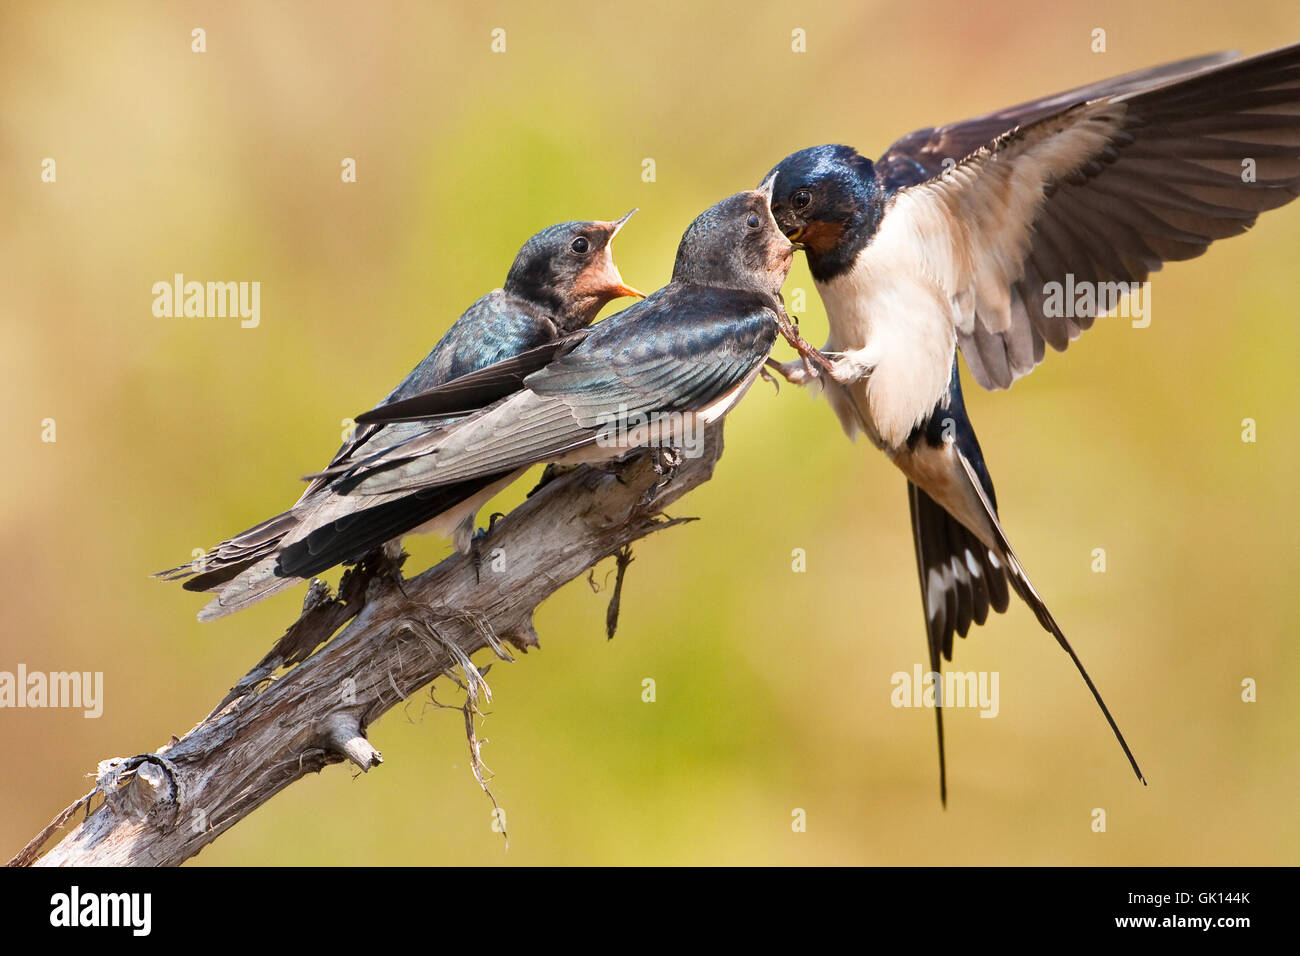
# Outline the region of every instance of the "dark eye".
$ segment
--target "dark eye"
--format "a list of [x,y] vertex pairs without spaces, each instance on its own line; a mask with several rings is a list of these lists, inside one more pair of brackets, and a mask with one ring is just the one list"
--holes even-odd
[[807,189],[795,191],[791,198],[791,203],[794,208],[799,209],[807,207],[811,201],[811,194]]
[[589,241],[586,237],[580,236],[573,240],[571,244],[571,248],[575,253],[582,254],[587,253],[590,247]]
[[758,228],[760,225],[760,219],[757,214],[751,213],[747,220],[747,226],[752,229]]

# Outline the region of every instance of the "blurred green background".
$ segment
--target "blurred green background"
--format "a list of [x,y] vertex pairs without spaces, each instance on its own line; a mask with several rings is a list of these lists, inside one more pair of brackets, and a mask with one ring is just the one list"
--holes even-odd
[[[0,669],[105,671],[105,712],[0,710],[0,850],[8,857],[77,794],[99,759],[150,750],[190,728],[296,616],[302,589],[210,626],[194,620],[203,599],[147,576],[286,506],[338,445],[342,420],[380,399],[474,298],[499,285],[522,239],[551,222],[641,211],[615,245],[625,278],[646,290],[666,282],[680,231],[707,204],[754,183],[792,149],[843,140],[874,156],[898,135],[1117,73],[1219,48],[1256,52],[1300,39],[1300,6],[1278,1],[1235,10],[1218,2],[661,4],[196,4],[7,4],[0,16],[0,298],[4,444]],[[543,649],[490,674],[496,700],[481,733],[512,837],[508,854],[468,768],[460,715],[412,704],[370,729],[387,763],[362,779],[338,765],[294,785],[202,853],[197,863],[566,864],[600,863],[965,864],[1292,864],[1299,862],[1295,503],[1300,204],[1265,216],[1252,232],[1156,276],[1150,329],[1110,319],[1007,393],[966,392],[1014,544],[1110,703],[1152,784],[1139,787],[1072,665],[1020,604],[957,646],[957,668],[1000,672],[1001,716],[949,715],[950,808],[940,810],[931,712],[891,707],[889,676],[926,658],[903,478],[865,444],[849,445],[824,403],[759,384],[729,420],[726,452],[715,479],[675,510],[704,519],[643,541],[628,575],[618,638],[603,640],[606,595],[574,581],[538,612]],[[192,279],[262,282],[261,327],[245,330],[233,319],[154,319],[151,286],[179,272]],[[801,257],[786,290],[806,289],[805,333],[820,343],[826,321]],[[410,571],[447,553],[444,541],[414,540]],[[358,183],[340,182],[342,158],[357,159]],[[1245,677],[1259,681],[1258,703],[1240,702]],[[42,158],[57,160],[57,183],[40,182]],[[1108,810],[1107,833],[1091,832],[1092,808]],[[1240,441],[1245,417],[1258,420],[1258,443]],[[192,28],[206,29],[207,52],[191,53]],[[489,51],[494,27],[506,29],[506,53]],[[806,549],[807,573],[791,572],[792,549]],[[57,443],[40,441],[44,418],[57,420]],[[807,53],[791,52],[792,29],[806,30]],[[644,677],[657,680],[657,702],[641,702]],[[1107,549],[1108,573],[1090,571],[1097,547]],[[793,809],[807,811],[807,833],[791,832]],[[1089,49],[1096,27],[1107,30],[1107,53]],[[656,182],[641,181],[644,158],[656,160]]]

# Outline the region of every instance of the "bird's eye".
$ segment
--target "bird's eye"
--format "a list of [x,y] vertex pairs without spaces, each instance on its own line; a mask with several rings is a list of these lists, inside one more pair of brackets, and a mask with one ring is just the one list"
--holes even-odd
[[758,215],[751,213],[747,220],[747,226],[752,229],[758,228],[760,225],[760,219]]
[[572,251],[579,254],[585,254],[590,249],[590,243],[586,237],[580,236],[573,240],[571,244]]
[[809,191],[805,189],[796,191],[791,198],[791,203],[794,208],[799,209],[807,207],[811,201],[811,195]]

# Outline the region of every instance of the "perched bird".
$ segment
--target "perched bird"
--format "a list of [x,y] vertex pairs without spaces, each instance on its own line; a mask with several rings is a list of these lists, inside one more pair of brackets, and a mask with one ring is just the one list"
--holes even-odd
[[[1061,352],[1124,292],[1169,261],[1196,257],[1214,240],[1243,233],[1264,212],[1300,195],[1300,44],[1246,59],[1221,53],[1134,73],[947,126],[919,130],[897,141],[874,163],[846,145],[802,149],[778,163],[773,213],[786,234],[802,246],[830,322],[825,369],[793,362],[780,367],[792,381],[822,377],[827,397],[848,434],[865,433],[906,475],[932,671],[951,658],[954,637],[1008,607],[1010,585],[1073,659],[1138,776],[1138,764],[1093,683],[1016,556],[998,519],[993,486],[963,402],[955,355],[959,348],[975,381],[987,389],[1006,388],[1043,360],[1046,343]],[[942,796],[947,799],[941,710],[936,707]],[[1087,290],[1078,310],[1061,301],[1061,288]]]
[[[185,578],[185,589],[219,593],[199,615],[201,620],[215,619],[241,609],[295,583],[344,562],[358,560],[368,552],[411,532],[433,532],[452,537],[459,551],[468,549],[477,510],[509,481],[512,474],[505,472],[430,491],[378,501],[338,495],[329,477],[314,478],[294,507],[215,546],[198,566],[186,564],[157,575],[169,580]],[[461,315],[434,348],[382,402],[392,404],[587,327],[606,303],[621,296],[644,296],[624,282],[612,257],[611,244],[631,214],[616,221],[567,222],[552,226],[531,237],[518,253],[502,287],[482,297]],[[423,432],[427,426],[397,425],[360,426],[329,462],[333,468]],[[330,530],[323,536],[310,536],[324,525]]]
[[449,487],[542,462],[569,464],[614,460],[636,448],[652,446],[680,452],[734,406],[761,372],[786,316],[778,294],[793,260],[793,247],[770,216],[771,179],[758,190],[739,193],[706,210],[688,227],[680,243],[670,284],[555,350],[536,350],[456,383],[358,417],[359,422],[401,421],[455,409],[468,382],[472,405],[494,397],[495,403],[447,427],[431,426],[426,434],[363,460],[333,480],[345,494],[408,494],[415,490]]

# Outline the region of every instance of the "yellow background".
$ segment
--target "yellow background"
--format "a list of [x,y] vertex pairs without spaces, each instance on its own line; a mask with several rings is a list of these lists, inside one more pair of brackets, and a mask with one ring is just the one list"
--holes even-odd
[[[626,280],[649,290],[666,282],[680,231],[705,205],[757,182],[781,156],[806,145],[844,140],[875,156],[898,135],[1124,71],[1225,47],[1254,53],[1300,39],[1300,6],[1124,1],[1079,3],[525,4],[8,4],[0,17],[0,392],[5,452],[0,488],[0,669],[105,671],[105,715],[94,721],[69,711],[0,711],[0,851],[7,857],[80,792],[99,759],[149,750],[190,728],[296,616],[301,589],[211,626],[194,621],[203,599],[147,576],[292,503],[300,481],[338,446],[341,421],[380,399],[474,298],[499,285],[520,242],[552,221],[640,212],[615,245]],[[950,808],[940,810],[931,712],[891,708],[889,675],[926,659],[903,478],[865,445],[850,445],[821,401],[759,385],[732,416],[718,476],[675,510],[704,519],[643,541],[628,575],[618,638],[604,641],[605,595],[574,581],[538,612],[542,651],[491,672],[496,701],[481,734],[512,838],[507,854],[468,768],[460,715],[412,704],[370,729],[387,763],[363,778],[338,765],[296,784],[200,854],[200,864],[950,863],[1291,864],[1297,863],[1296,444],[1300,205],[1266,215],[1252,232],[1156,276],[1150,329],[1111,318],[1008,393],[966,392],[1014,544],[1115,711],[1151,782],[1138,786],[1071,664],[1020,603],[957,646],[957,667],[1001,673],[1001,716],[949,715]],[[150,286],[178,272],[192,279],[262,282],[261,327],[246,331],[233,319],[154,319]],[[807,289],[806,333],[821,342],[826,318],[800,258],[786,290]],[[419,571],[447,551],[445,542],[416,540],[408,568]],[[340,183],[342,158],[357,159],[359,183]],[[507,29],[507,53],[489,52],[491,28]],[[40,183],[42,158],[57,159],[57,184]],[[1108,53],[1090,52],[1092,28],[1107,29]],[[207,53],[191,53],[191,28],[207,29]],[[1259,681],[1258,703],[1240,702],[1245,677]],[[1091,832],[1092,808],[1108,810],[1107,833]],[[40,442],[43,418],[57,419],[57,443]],[[790,52],[794,27],[807,30],[807,54]],[[1240,441],[1245,417],[1258,420],[1258,443]],[[642,678],[657,680],[658,702],[641,702]],[[1096,547],[1107,549],[1108,573],[1089,570]],[[807,573],[791,573],[792,549],[806,549]],[[641,182],[642,158],[657,160],[657,182]],[[792,809],[807,810],[807,833],[791,832]]]

